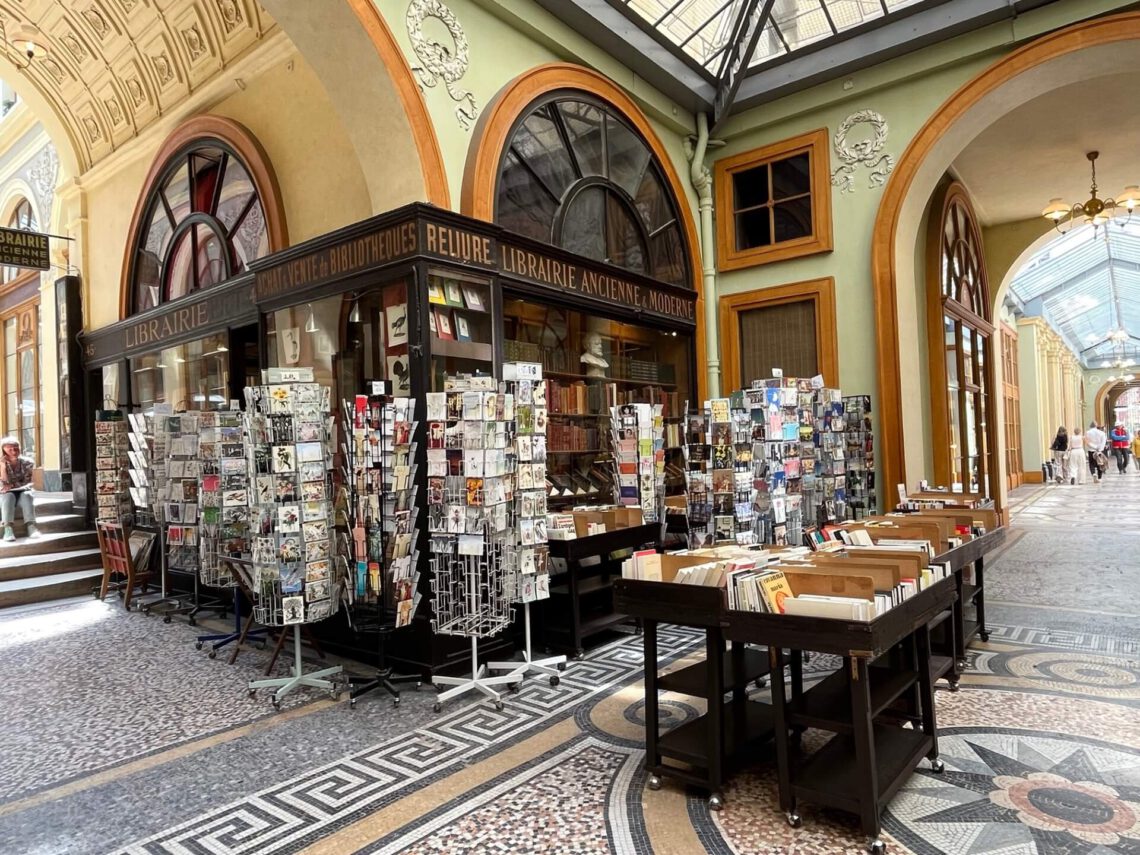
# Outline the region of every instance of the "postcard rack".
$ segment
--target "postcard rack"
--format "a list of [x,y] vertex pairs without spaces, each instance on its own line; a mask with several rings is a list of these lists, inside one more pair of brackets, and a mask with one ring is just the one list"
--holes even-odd
[[266,627],[292,627],[294,647],[293,676],[249,681],[248,688],[252,697],[258,688],[276,689],[270,700],[277,709],[285,696],[301,687],[323,689],[336,698],[339,688],[330,678],[342,671],[340,665],[304,674],[301,656],[301,625],[326,619],[337,612],[348,567],[337,549],[330,474],[333,443],[329,388],[312,382],[311,370],[268,369],[265,385],[245,388],[248,475],[231,475],[221,483],[221,509],[247,507],[253,532],[249,585],[255,596],[254,620]]
[[[773,717],[770,705],[747,700],[746,689],[750,682],[762,687],[770,670],[767,652],[733,641],[726,657],[723,627],[725,616],[723,592],[718,588],[618,579],[614,583],[615,608],[642,621],[645,670],[646,767],[650,789],[659,789],[662,777],[671,777],[709,792],[709,808],[716,810],[724,806],[723,786],[729,771],[750,762],[773,735]],[[658,671],[657,629],[661,623],[705,630],[705,659],[665,674]],[[659,731],[659,691],[683,694],[704,699],[707,712],[662,736]]]
[[346,429],[341,443],[345,470],[347,527],[351,530],[352,606],[351,621],[355,631],[373,633],[377,636],[377,667],[370,676],[348,676],[351,709],[358,697],[378,689],[387,692],[395,706],[400,703],[400,685],[421,683],[418,676],[397,674],[387,663],[386,649],[388,638],[397,629],[410,624],[420,598],[416,522],[418,516],[416,466],[417,423],[412,419],[414,400],[406,397],[392,398],[390,381],[371,382],[371,394],[356,395],[352,401],[344,401]]
[[[546,389],[542,376],[542,366],[538,363],[509,363],[503,367],[508,392],[514,396],[516,418],[513,442],[517,465],[514,498],[514,539],[516,547],[511,553],[513,582],[511,599],[522,606],[524,626],[523,661],[488,662],[489,670],[510,672],[518,678],[534,673],[546,676],[553,687],[560,683],[560,672],[566,668],[566,657],[561,655],[539,659],[533,659],[531,615],[531,603],[548,599],[550,595],[549,550],[547,542],[536,543],[536,529],[546,524],[546,422],[527,417],[527,408],[547,407]],[[530,471],[523,476],[524,465]]]
[[[440,691],[434,709],[440,711],[444,702],[474,690],[490,698],[498,710],[503,708],[502,694],[493,687],[519,684],[517,673],[488,677],[488,667],[478,662],[478,640],[500,633],[511,623],[511,596],[516,584],[514,578],[515,526],[513,502],[508,500],[509,479],[518,464],[510,444],[515,422],[514,396],[500,392],[492,378],[447,377],[446,392],[428,394],[429,416],[444,415],[444,449],[429,448],[429,519],[434,619],[431,627],[436,634],[469,637],[471,648],[471,677],[433,676],[433,682]],[[540,531],[531,535],[546,540],[544,519]]]

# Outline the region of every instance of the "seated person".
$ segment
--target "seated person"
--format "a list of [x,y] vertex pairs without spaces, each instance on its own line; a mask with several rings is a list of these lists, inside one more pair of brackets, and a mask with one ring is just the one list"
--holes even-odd
[[33,460],[20,454],[20,445],[14,437],[6,437],[0,441],[0,523],[3,527],[3,542],[10,542],[16,540],[12,527],[17,504],[26,523],[29,538],[39,538],[39,532],[36,523],[32,483]]

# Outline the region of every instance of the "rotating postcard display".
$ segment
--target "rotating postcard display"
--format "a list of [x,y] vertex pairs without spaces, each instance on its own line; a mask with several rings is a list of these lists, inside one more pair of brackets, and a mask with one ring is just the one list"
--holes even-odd
[[354,605],[352,623],[359,630],[373,630],[379,635],[379,666],[371,677],[349,677],[351,705],[361,695],[381,687],[399,704],[398,683],[419,683],[419,677],[395,674],[385,663],[385,634],[410,624],[420,600],[416,531],[418,519],[416,468],[417,426],[414,417],[414,399],[390,396],[391,382],[372,382],[373,392],[344,402],[346,424],[351,425],[351,431],[342,441],[346,479],[351,491],[347,501],[348,525],[352,532],[349,590]]
[[322,688],[336,696],[336,685],[326,678],[341,672],[340,665],[305,674],[301,662],[301,624],[320,621],[336,613],[348,565],[335,548],[334,513],[330,480],[332,429],[329,388],[312,382],[312,369],[268,369],[265,373],[264,385],[246,388],[249,479],[243,486],[235,481],[231,490],[222,485],[221,509],[248,506],[252,533],[250,586],[256,601],[255,618],[264,626],[293,626],[295,658],[293,677],[250,681],[250,694],[259,688],[277,688],[272,700],[276,707],[286,694],[300,687]]
[[686,428],[686,477],[690,548],[700,548],[720,543],[755,544],[753,493],[753,424],[743,403],[743,397],[738,393],[733,399],[719,398],[709,401],[703,413],[688,416]]
[[156,520],[165,528],[166,566],[169,570],[197,575],[199,571],[199,482],[201,467],[198,453],[200,412],[199,413],[159,414],[154,415],[154,448],[151,477]]
[[[519,682],[515,674],[487,677],[487,667],[478,665],[478,639],[496,634],[510,624],[510,602],[513,586],[510,556],[515,549],[514,512],[514,480],[517,462],[513,439],[515,415],[514,395],[502,392],[493,377],[447,376],[443,393],[427,393],[428,438],[428,502],[434,614],[433,630],[437,633],[471,638],[471,678],[433,677],[435,685],[452,687],[440,693],[435,708],[439,712],[442,702],[475,689],[485,694],[501,709],[501,696],[492,686]],[[545,525],[540,535],[545,543]]]
[[515,547],[510,553],[514,563],[510,576],[514,581],[512,599],[523,604],[525,635],[524,659],[522,663],[505,661],[489,663],[490,669],[511,671],[516,678],[532,672],[548,675],[551,685],[559,685],[559,671],[565,668],[566,656],[559,656],[536,660],[532,658],[530,603],[550,597],[549,558],[546,528],[546,414],[547,398],[541,363],[506,363],[503,368],[507,392],[514,395],[516,428],[513,441],[517,465],[514,495]]
[[644,523],[651,523],[662,518],[665,495],[665,469],[663,408],[661,404],[634,403],[610,407],[617,505],[641,507]]
[[[198,451],[200,471],[198,498],[199,577],[203,583],[212,587],[232,589],[234,625],[233,631],[199,636],[196,643],[198,650],[210,642],[209,658],[215,658],[220,649],[242,639],[240,582],[233,569],[241,562],[250,562],[252,535],[249,504],[250,478],[244,431],[244,414],[239,410],[203,412],[197,415],[199,428]],[[244,638],[251,641],[264,639],[267,629],[260,628],[246,631]]]

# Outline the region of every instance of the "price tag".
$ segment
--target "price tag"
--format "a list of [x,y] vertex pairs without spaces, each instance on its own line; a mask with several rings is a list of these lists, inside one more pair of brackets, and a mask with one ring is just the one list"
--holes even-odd
[[370,395],[375,396],[384,396],[390,394],[389,383],[388,381],[370,381],[369,385],[370,389]]
[[542,378],[542,363],[516,362],[517,363],[507,363],[503,366],[504,372],[504,380],[537,380]]

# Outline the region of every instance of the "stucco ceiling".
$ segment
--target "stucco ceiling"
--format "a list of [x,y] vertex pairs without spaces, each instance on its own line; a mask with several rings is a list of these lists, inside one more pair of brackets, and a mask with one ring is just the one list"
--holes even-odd
[[1089,198],[1090,171],[1085,152],[1098,149],[1097,176],[1101,199],[1121,192],[1125,186],[1140,184],[1140,124],[1131,121],[1140,87],[1140,71],[1102,77],[1093,82],[1065,86],[1014,108],[974,139],[952,165],[969,189],[980,217],[988,226],[1038,216],[1052,197],[1061,197],[1070,204]]
[[[243,54],[276,24],[253,0],[0,0],[0,18],[4,27],[4,59],[17,66],[28,64],[26,69],[6,73],[10,84],[23,95],[30,84],[54,111],[66,129],[81,170],[91,166],[142,131]],[[40,30],[48,52],[28,63],[9,40],[21,24],[32,24]]]

